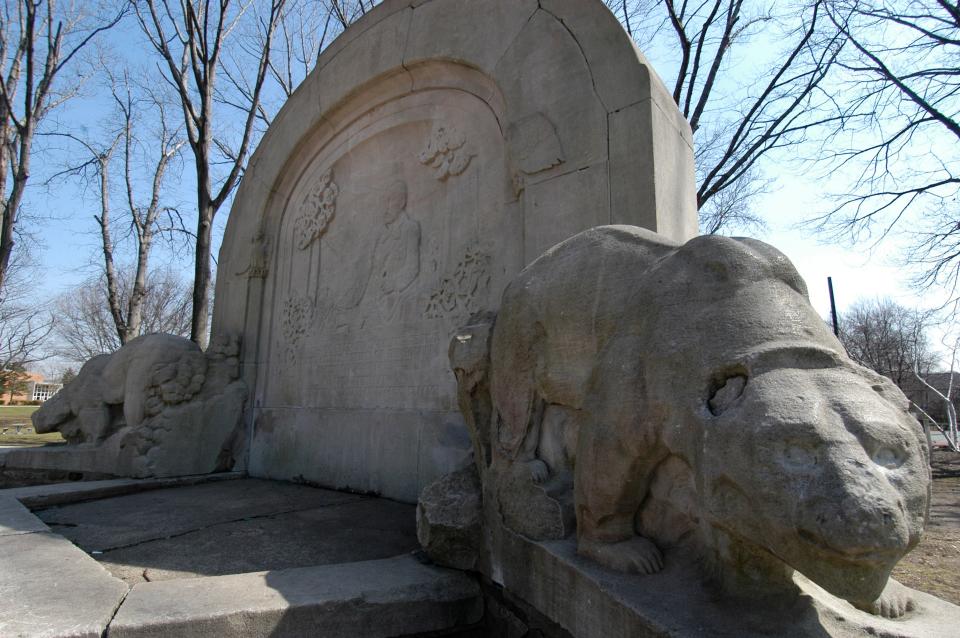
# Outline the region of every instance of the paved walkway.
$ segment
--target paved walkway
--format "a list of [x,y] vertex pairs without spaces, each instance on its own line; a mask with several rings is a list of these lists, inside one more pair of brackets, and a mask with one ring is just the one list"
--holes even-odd
[[145,492],[50,508],[35,512],[54,532],[66,537],[101,562],[112,574],[130,584],[202,576],[212,576],[379,559],[411,552],[418,548],[415,526],[415,507],[383,499],[266,480],[244,479]]
[[423,564],[411,552],[416,546],[413,507],[383,499],[225,474],[216,476],[80,482],[0,490],[0,591],[7,602],[0,610],[0,636],[63,638],[109,635],[113,638],[244,636],[287,638],[318,635],[342,637],[433,636],[475,631],[484,609],[477,579],[464,573]]

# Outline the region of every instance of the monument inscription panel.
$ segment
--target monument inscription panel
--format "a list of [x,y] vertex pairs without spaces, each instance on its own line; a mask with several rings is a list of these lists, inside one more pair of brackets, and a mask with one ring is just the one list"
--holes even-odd
[[263,371],[263,407],[299,406],[340,409],[455,410],[455,391],[442,348],[438,348],[472,312],[492,307],[490,261],[483,248],[514,255],[516,263],[501,265],[502,270],[519,268],[519,245],[510,252],[508,244],[520,241],[496,198],[481,198],[481,191],[508,193],[503,146],[496,119],[482,101],[458,92],[434,93],[398,99],[348,127],[306,166],[287,203],[282,218],[276,264],[267,293],[269,352]]
[[[454,380],[449,373],[444,345],[473,312],[492,309],[506,276],[522,268],[522,223],[499,122],[487,103],[464,91],[446,89],[406,95],[376,107],[344,128],[303,162],[280,214],[277,246],[265,285],[259,401],[260,410],[308,409],[315,428],[367,439],[371,422],[385,421],[384,444],[397,450],[419,443],[425,426],[432,436],[452,438],[445,465],[456,465],[469,455],[469,440],[459,424]],[[393,422],[384,413],[413,412],[420,421],[411,432],[402,417]],[[256,458],[270,462],[269,449]],[[368,490],[366,484],[344,486]]]

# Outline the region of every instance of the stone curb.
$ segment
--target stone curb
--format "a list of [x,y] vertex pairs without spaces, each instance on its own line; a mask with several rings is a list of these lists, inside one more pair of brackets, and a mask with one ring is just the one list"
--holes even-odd
[[0,498],[7,497],[17,500],[28,508],[37,509],[91,500],[113,497],[151,490],[194,485],[210,482],[243,478],[246,474],[239,472],[223,473],[164,478],[142,479],[117,479],[97,481],[86,481],[50,484],[0,490]]
[[476,580],[460,572],[422,565],[411,554],[388,559],[212,577],[143,583],[134,586],[109,628],[109,638],[136,638],[234,636],[279,638],[286,636],[363,637],[370,638],[414,635],[472,624],[480,620],[484,608]]
[[[60,535],[37,531],[0,537],[0,593],[5,603],[0,610],[0,636],[7,638],[100,638],[128,591],[127,585],[107,572],[98,562]],[[6,510],[1,513],[0,525],[7,525]]]

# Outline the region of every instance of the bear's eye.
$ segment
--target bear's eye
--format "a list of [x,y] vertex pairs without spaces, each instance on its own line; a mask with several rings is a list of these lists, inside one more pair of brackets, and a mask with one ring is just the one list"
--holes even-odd
[[724,412],[742,395],[747,383],[747,377],[743,375],[729,376],[721,385],[713,390],[708,401],[708,406],[711,413],[716,416]]
[[871,459],[877,464],[888,469],[895,469],[901,466],[904,461],[905,455],[898,450],[890,447],[884,447],[875,451]]

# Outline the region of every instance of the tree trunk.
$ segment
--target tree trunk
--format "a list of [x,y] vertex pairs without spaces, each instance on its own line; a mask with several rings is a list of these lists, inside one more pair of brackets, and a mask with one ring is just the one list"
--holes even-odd
[[212,224],[215,211],[208,197],[201,193],[198,220],[196,244],[194,285],[193,292],[193,307],[191,327],[191,339],[205,349],[208,342],[208,325],[209,311],[208,304],[210,288],[211,271],[210,267]]
[[32,143],[33,131],[31,127],[27,125],[21,134],[19,163],[13,167],[13,186],[11,192],[4,205],[3,218],[3,226],[0,230],[0,290],[2,290],[15,242],[14,234],[17,215],[21,205],[27,181],[29,177],[30,155]]
[[133,283],[130,294],[127,317],[127,328],[128,340],[132,339],[139,335],[141,328],[143,313],[143,302],[146,295],[146,276],[148,268],[148,263],[152,242],[152,233],[150,227],[144,229],[138,245],[138,259]]
[[3,212],[2,228],[0,228],[0,291],[2,291],[6,279],[6,275],[10,259],[15,242],[13,237],[16,219],[16,210],[10,208],[10,202],[6,202]]

